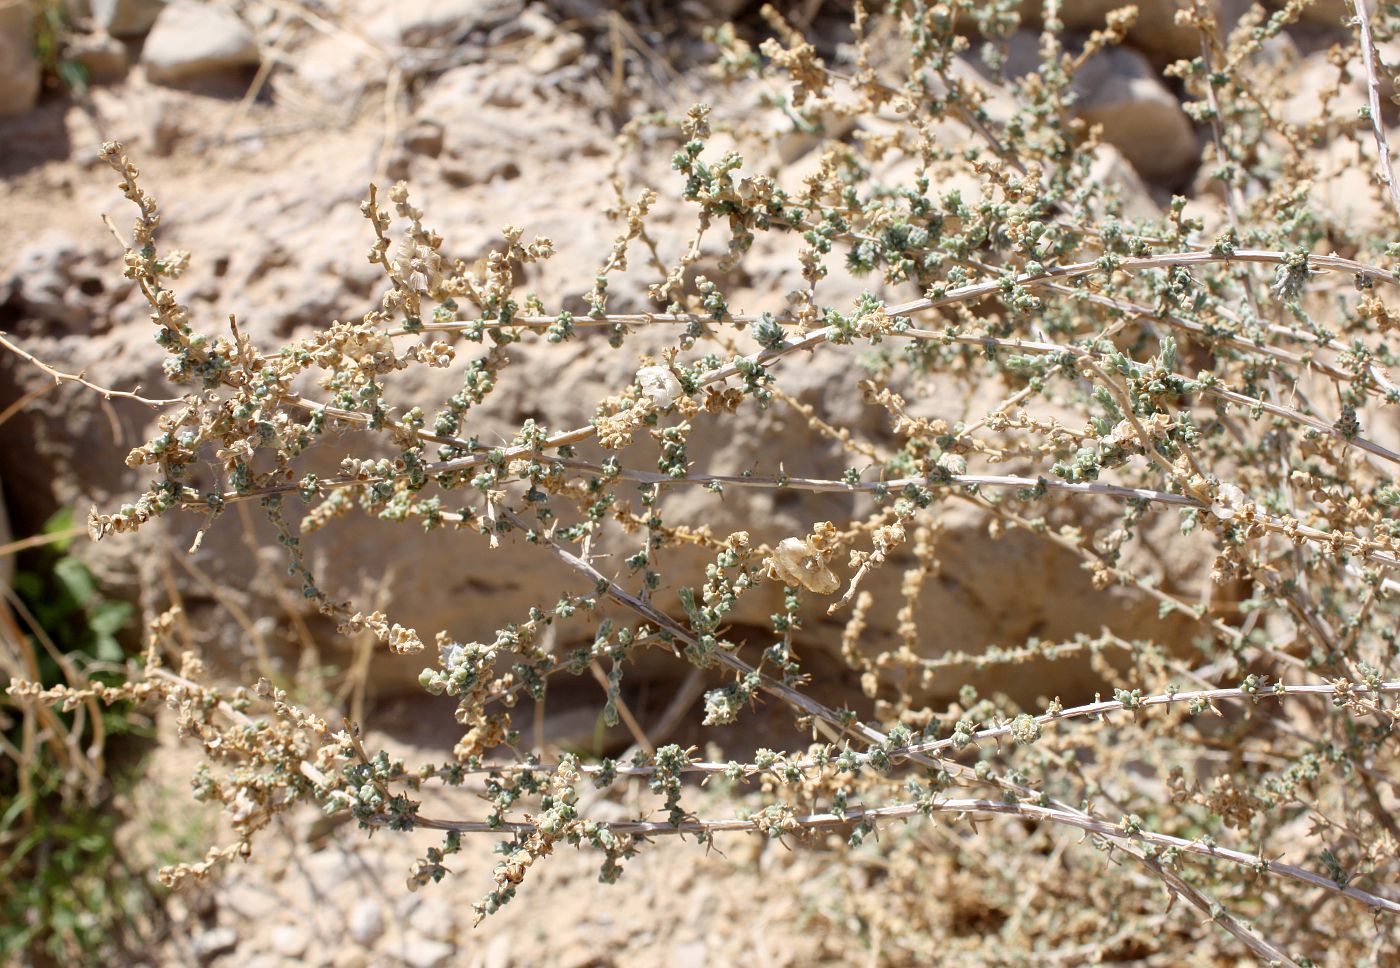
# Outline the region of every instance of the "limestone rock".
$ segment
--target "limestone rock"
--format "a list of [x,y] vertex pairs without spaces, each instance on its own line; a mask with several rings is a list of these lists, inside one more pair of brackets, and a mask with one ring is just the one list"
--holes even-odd
[[[1387,189],[1379,182],[1377,157],[1370,143],[1364,141],[1365,149],[1346,139],[1338,138],[1325,146],[1308,153],[1309,160],[1319,169],[1312,181],[1310,202],[1320,210],[1329,214],[1358,231],[1383,231],[1390,205]],[[1388,135],[1391,145],[1400,144],[1400,130],[1391,127]]]
[[385,927],[382,905],[378,900],[366,897],[356,902],[349,915],[349,931],[352,938],[359,944],[367,947],[371,945],[384,933]]
[[232,876],[225,880],[219,902],[220,910],[250,921],[264,921],[272,918],[283,906],[277,894],[267,884],[246,876]]
[[1149,180],[1166,180],[1182,175],[1198,158],[1198,147],[1193,126],[1174,97],[1160,81],[1145,58],[1130,49],[1116,48],[1105,51],[1089,60],[1076,78],[1076,86],[1085,92],[1076,106],[1078,113],[1088,121],[1103,125],[1105,140],[1119,148],[1142,176]]
[[502,934],[493,939],[486,947],[485,951],[481,957],[481,968],[509,968],[514,963],[512,937]]
[[369,23],[366,29],[369,36],[376,41],[397,46],[448,46],[464,39],[474,31],[491,29],[519,15],[524,7],[523,0],[442,0],[432,3],[419,3],[412,0],[392,0]]
[[272,948],[279,954],[288,959],[299,959],[306,951],[311,940],[310,933],[304,925],[298,924],[279,924],[270,930],[268,940]]
[[130,64],[130,57],[126,46],[114,36],[106,33],[94,33],[73,36],[67,41],[66,55],[87,68],[89,81],[96,84],[112,83],[126,74]]
[[1091,177],[1095,183],[1103,185],[1116,192],[1122,201],[1123,213],[1129,219],[1141,218],[1146,219],[1159,217],[1161,211],[1138,172],[1118,149],[1111,144],[1098,145],[1091,169]]
[[[1153,54],[1159,61],[1196,56],[1200,49],[1199,35],[1195,29],[1175,22],[1178,11],[1191,8],[1190,0],[1136,0],[1139,13],[1135,23],[1128,33],[1128,39],[1131,44]],[[1103,28],[1110,11],[1129,5],[1119,0],[1063,0],[1059,6],[1059,17],[1068,30],[1087,32]],[[1235,0],[1207,0],[1206,6],[1213,8],[1221,27],[1226,31],[1249,5]],[[1020,8],[1028,23],[1039,25],[1043,14],[1043,3],[1039,0],[1025,0]]]
[[711,963],[709,947],[705,940],[700,939],[676,943],[671,949],[669,963],[677,968],[702,968]]
[[396,954],[411,968],[437,968],[446,964],[456,951],[453,945],[424,938],[410,936],[404,940],[402,947]]
[[333,968],[367,968],[369,962],[365,953],[353,946],[347,945],[341,947],[329,962],[322,962],[329,965]]
[[458,914],[448,902],[439,897],[427,896],[413,907],[407,918],[408,934],[422,938],[451,943],[456,936],[458,927]]
[[[1296,55],[1282,65],[1281,70],[1286,72],[1288,96],[1281,101],[1279,112],[1283,120],[1301,127],[1325,120],[1329,131],[1341,126],[1349,126],[1370,141],[1370,123],[1360,110],[1368,104],[1369,93],[1364,71],[1354,67],[1343,75],[1335,65],[1329,62],[1327,50],[1318,50],[1303,56]],[[1394,85],[1388,71],[1378,71],[1379,94],[1382,107],[1382,117],[1393,123],[1395,115],[1390,99],[1394,92]],[[1385,61],[1392,63],[1400,51],[1394,43],[1381,46],[1381,54]],[[1324,114],[1323,97],[1330,98]]]
[[221,955],[230,953],[237,947],[238,937],[233,929],[220,927],[203,931],[191,938],[191,949],[200,964],[208,964]]
[[[423,124],[441,130],[437,139],[428,138],[427,147],[438,141],[438,169],[448,184],[459,187],[514,180],[534,161],[518,139],[502,139],[501,130],[515,130],[512,119],[520,117],[519,107],[536,101],[534,86],[536,75],[522,66],[466,65],[444,73],[437,84],[425,96],[416,114]],[[543,145],[580,145],[594,136],[571,117],[554,112],[539,111],[525,128],[530,141]]]
[[576,33],[563,32],[548,41],[532,55],[527,63],[528,69],[539,75],[549,74],[576,61],[584,51],[584,39]]
[[[1302,19],[1309,23],[1324,27],[1336,28],[1345,23],[1352,14],[1352,4],[1344,0],[1315,0],[1303,9]],[[1374,17],[1377,5],[1368,5]],[[1276,5],[1282,6],[1282,2]]]
[[9,286],[9,299],[28,315],[65,329],[75,330],[79,328],[86,314],[80,295],[74,292],[83,256],[76,241],[62,233],[50,231],[20,251]]
[[235,14],[227,9],[195,3],[190,0],[175,0],[162,10],[143,47],[142,62],[150,79],[157,83],[177,85],[238,68],[258,65],[260,58],[256,38],[246,24]]
[[40,87],[40,66],[33,52],[33,34],[34,12],[28,0],[0,0],[0,116],[20,114],[30,110],[36,103]]
[[156,21],[165,5],[165,0],[92,0],[92,16],[99,26],[113,37],[124,38],[140,37],[148,32]]
[[[414,201],[447,240],[445,252],[471,263],[499,244],[498,227],[510,223],[556,240],[556,258],[527,269],[520,286],[574,311],[620,227],[602,214],[614,201],[606,142],[586,108],[563,109],[513,74],[467,65],[434,78],[407,127],[430,123],[442,133],[439,155],[413,153]],[[369,166],[344,152],[322,146],[302,160],[261,178],[256,196],[240,196],[237,188],[160,193],[167,219],[162,244],[195,252],[195,261],[176,286],[202,332],[224,331],[227,311],[238,311],[240,328],[264,348],[337,318],[353,319],[378,305],[379,278],[362,253],[373,236],[357,212]],[[430,639],[440,629],[461,641],[477,640],[580,587],[577,576],[519,537],[507,534],[495,552],[475,533],[419,530],[353,514],[304,539],[307,564],[331,599],[384,609]],[[930,584],[918,617],[927,654],[1021,641],[1029,632],[1058,639],[1108,624],[1141,636],[1155,628],[1155,604],[1125,592],[1097,593],[1074,559],[1026,533],[989,541],[985,519],[948,512],[940,550],[946,577]],[[598,402],[632,382],[642,353],[655,357],[676,335],[659,326],[630,335],[619,353],[600,331],[554,347],[533,336],[509,348],[513,363],[487,405],[473,410],[470,431],[482,440],[507,440],[527,415],[555,430],[587,425]],[[18,315],[43,339],[27,346],[106,386],[145,385],[150,394],[167,396],[142,299],[97,306],[80,301],[89,258],[106,265],[114,293],[119,285],[109,246],[62,256],[53,286],[23,290]],[[107,509],[131,498],[146,482],[121,463],[132,439],[146,440],[150,414],[136,407],[121,410],[133,426],[124,448],[113,441],[104,416],[77,392],[56,391],[0,431],[0,442],[37,455],[11,492],[52,490],[60,501]],[[793,476],[839,477],[850,458],[785,406],[762,412],[748,406],[729,417],[699,414],[687,453],[699,472],[775,474],[780,464]],[[769,544],[808,533],[815,520],[847,520],[864,509],[851,495],[676,487],[663,498],[667,522],[708,525],[717,536],[743,529]],[[778,384],[825,420],[865,438],[883,441],[885,420],[861,402],[855,353],[827,347],[774,367]],[[254,511],[254,533],[267,555],[252,559],[237,521],[226,517],[208,531],[195,563],[251,614],[282,614],[272,583],[284,583],[285,563],[272,530]],[[134,536],[117,536],[82,551],[98,577],[132,591],[160,587],[159,548],[188,548],[203,519],[173,513]],[[790,238],[763,237],[723,282],[735,312],[775,311],[801,279]],[[250,644],[206,591],[188,586],[182,592],[206,653],[235,664],[249,657]],[[449,370],[410,369],[395,384],[394,405],[435,407],[461,388],[462,365],[481,348],[464,343]],[[970,408],[995,406],[949,378],[905,390],[921,415],[965,420]],[[823,304],[850,305],[866,287],[889,301],[914,296],[918,289],[851,276],[838,258],[820,287]],[[381,695],[421,695],[415,680],[432,655],[404,658],[374,651],[370,680]],[[661,569],[674,584],[657,592],[657,606],[677,610],[675,583],[693,582],[709,559],[701,550],[666,549]],[[843,623],[824,619],[826,601],[812,601],[801,643],[818,661],[835,654]],[[663,249],[689,238],[691,214],[683,201],[662,196],[650,227]],[[620,312],[648,309],[645,260],[638,255],[635,270],[609,284],[609,309]],[[736,637],[765,627],[782,605],[782,589],[766,587],[741,600]],[[328,477],[358,438],[319,444],[302,469]],[[871,642],[894,634],[898,595],[889,590],[871,613]],[[446,165],[482,166],[496,161],[518,167],[460,189]],[[521,125],[521,110],[488,103],[484,93],[497,83],[532,107],[531,124]],[[711,232],[695,271],[715,277],[725,241]],[[646,436],[620,458],[627,467],[654,467],[656,447]],[[349,647],[328,622],[314,627],[318,643],[337,659]],[[614,564],[637,550],[621,538],[595,551]],[[794,191],[810,154],[774,173]],[[18,388],[36,385],[39,376],[0,360]],[[1084,504],[1063,511],[1093,520],[1117,510]],[[1146,563],[1167,585],[1184,583],[1184,571]],[[229,230],[232,212],[239,225],[258,225],[258,245]],[[111,331],[96,337],[75,328],[95,317]],[[308,172],[341,195],[307,191]],[[569,168],[568,196],[552,187],[563,165]],[[20,272],[22,286],[45,271],[38,263]],[[37,322],[68,317],[71,331]],[[890,564],[891,590],[907,561]],[[908,183],[902,172],[888,172],[879,181]],[[287,516],[294,526],[302,511],[291,502]]]
[[384,62],[378,55],[377,46],[354,35],[339,33],[328,35],[319,33],[306,41],[298,50],[297,56],[289,66],[297,86],[316,98],[329,104],[340,103],[359,96],[370,84],[381,81],[385,72]]
[[[1200,154],[1193,126],[1173,94],[1166,88],[1152,64],[1139,52],[1121,46],[1103,50],[1090,58],[1074,76],[1073,89],[1077,97],[1073,110],[1080,117],[1103,126],[1103,139],[1118,149],[1147,181],[1171,181],[1185,174]],[[1040,62],[1038,34],[1023,30],[1010,38],[1005,69],[1008,78],[1020,78],[1037,70]],[[1077,45],[1069,42],[1066,49],[1073,51]]]

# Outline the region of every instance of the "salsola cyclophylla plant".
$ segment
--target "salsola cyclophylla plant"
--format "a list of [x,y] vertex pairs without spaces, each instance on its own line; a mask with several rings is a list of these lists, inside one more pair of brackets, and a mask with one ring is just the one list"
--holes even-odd
[[[506,838],[480,917],[511,901],[533,867],[562,844],[599,850],[606,881],[653,840],[679,833],[708,843],[733,830],[790,841],[839,830],[853,859],[883,832],[894,861],[936,869],[927,840],[895,836],[896,820],[948,825],[956,849],[1001,859],[978,889],[988,905],[1017,884],[1009,858],[1047,854],[1066,829],[1113,859],[1094,875],[1153,938],[1161,889],[1223,930],[1209,944],[1240,945],[1278,964],[1301,964],[1329,945],[1392,952],[1400,942],[1395,778],[1396,590],[1400,588],[1399,387],[1392,381],[1397,209],[1377,205],[1382,232],[1364,237],[1310,206],[1308,142],[1358,133],[1323,116],[1305,131],[1282,121],[1260,48],[1299,12],[1251,13],[1227,38],[1201,3],[1182,16],[1202,33],[1201,55],[1174,65],[1208,138],[1206,166],[1224,202],[1213,230],[1179,197],[1156,219],[1134,221],[1089,169],[1101,134],[1075,117],[1073,75],[1098,49],[1121,41],[1133,14],[1116,12],[1081,50],[1067,50],[1051,6],[1040,39],[1040,70],[1010,85],[1014,104],[1000,116],[958,63],[976,33],[991,64],[1016,20],[1007,5],[904,3],[874,19],[857,3],[853,71],[834,69],[771,9],[775,36],[755,51],[728,31],[715,34],[725,70],[757,81],[803,135],[877,113],[898,118],[848,141],[826,139],[799,185],[753,167],[738,149],[753,132],[702,104],[682,118],[648,115],[622,129],[620,153],[671,138],[674,182],[618,189],[619,234],[575,314],[519,292],[518,267],[551,257],[553,243],[508,226],[504,246],[473,268],[451,258],[402,183],[362,206],[385,289],[375,309],[274,350],[196,323],[172,286],[188,257],[159,254],[157,207],[118,144],[103,148],[137,214],[124,271],[147,299],[170,381],[188,390],[127,462],[155,475],[136,502],[90,517],[93,538],[107,538],[177,510],[216,520],[234,503],[256,500],[277,524],[308,601],[423,668],[420,686],[454,706],[462,731],[448,761],[408,769],[262,683],[228,693],[159,666],[154,645],[138,690],[170,699],[211,755],[196,792],[224,803],[243,840],[169,876],[174,881],[241,852],[274,815],[307,801],[371,827],[445,832],[408,877],[412,888],[443,878],[466,833]],[[301,543],[350,513],[455,533],[478,548],[523,542],[573,571],[578,583],[482,640],[469,642],[325,596],[304,563]],[[1173,638],[1148,641],[1112,628],[1070,639],[930,655],[918,605],[938,571],[943,515],[971,507],[992,536],[1021,531],[1078,558],[1105,595],[1120,588],[1156,602]],[[506,446],[485,445],[472,429],[497,388],[513,380],[511,346],[604,338],[620,354],[638,332],[671,334],[580,426],[557,431],[526,419]],[[812,743],[732,761],[650,736],[624,703],[621,678],[640,651],[661,649],[705,690],[698,728],[742,724],[761,700],[786,704]],[[513,708],[567,674],[599,677],[604,718],[633,731],[634,749],[616,761],[519,755]],[[692,460],[697,425],[796,413],[847,457],[842,475],[793,477],[781,458],[748,474],[716,474]],[[723,537],[668,512],[667,495],[694,488],[851,495],[853,516],[764,539],[762,521]],[[1031,662],[1083,662],[1104,684],[1089,701],[1034,708],[963,682],[952,703],[932,702],[934,681]],[[1175,518],[1219,594],[1195,601],[1134,572],[1132,552],[1161,518]],[[834,424],[783,386],[794,365],[830,353],[849,358],[847,391],[878,415],[879,434]],[[733,312],[724,281],[770,238],[796,243],[783,311]],[[861,688],[835,700],[810,679],[801,657],[811,607],[846,621],[839,654]],[[429,413],[394,396],[399,375],[416,365],[461,371],[460,390]],[[583,790],[643,786],[655,809],[628,821],[589,816]],[[965,421],[929,415],[918,401],[932,379],[996,401]],[[853,896],[856,916],[905,938],[936,929],[927,907],[903,912]],[[825,299],[836,267],[911,292],[903,301]],[[436,784],[471,785],[484,799],[479,816],[437,817],[427,805]],[[609,312],[609,279],[644,272],[655,312]],[[662,196],[694,210],[694,236],[675,243],[647,226]],[[782,607],[760,631],[727,625],[744,598],[773,594]],[[1072,878],[1039,888],[1048,913],[1092,903]],[[1065,952],[1083,942],[1052,918],[1017,929]],[[304,472],[306,453],[354,441],[334,477]],[[886,589],[898,589],[894,637],[869,633]],[[680,546],[705,549],[703,572],[668,569],[667,554]],[[223,479],[207,493],[191,486],[191,467],[212,457]],[[1326,940],[1294,929],[1328,898]],[[1119,508],[1111,528],[1090,527],[1077,517],[1088,506]],[[1374,78],[1372,39],[1361,31],[1350,58]],[[734,785],[727,806],[698,790],[711,777]],[[15,693],[65,703],[77,696],[18,685]],[[1383,126],[1364,149],[1388,159]]]

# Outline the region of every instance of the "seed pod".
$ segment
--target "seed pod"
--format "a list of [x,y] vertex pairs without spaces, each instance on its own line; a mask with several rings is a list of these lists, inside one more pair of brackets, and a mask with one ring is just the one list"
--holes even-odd
[[644,395],[650,398],[657,410],[669,409],[683,394],[683,389],[679,381],[668,366],[647,366],[638,371],[636,379]]
[[834,593],[839,587],[839,580],[807,539],[792,537],[780,542],[773,556],[765,560],[769,576],[781,580],[790,585],[797,584],[815,593],[825,595]]

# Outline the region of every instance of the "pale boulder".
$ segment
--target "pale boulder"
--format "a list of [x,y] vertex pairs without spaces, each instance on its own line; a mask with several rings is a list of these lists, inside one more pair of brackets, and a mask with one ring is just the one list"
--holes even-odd
[[[1102,140],[1118,149],[1146,181],[1175,181],[1188,173],[1200,153],[1193,124],[1146,57],[1127,47],[1109,47],[1090,57],[1074,76],[1072,113],[1090,123],[1103,126]],[[1007,40],[1004,78],[1015,81],[1041,69],[1040,37],[1032,31],[1022,30]],[[986,83],[994,88],[999,76],[978,59],[968,58]],[[1075,54],[1081,45],[1066,41],[1064,51]],[[1010,105],[1014,99],[1003,96],[998,99]]]
[[164,8],[150,32],[142,52],[142,61],[149,79],[161,84],[182,84],[241,68],[255,66],[261,61],[256,38],[246,24],[230,10],[183,0],[177,0]]
[[1075,111],[1088,122],[1102,125],[1104,139],[1118,148],[1146,180],[1171,180],[1187,172],[1198,158],[1199,150],[1193,126],[1176,99],[1166,88],[1143,56],[1125,48],[1113,48],[1096,55],[1087,62],[1076,77],[1075,87],[1082,92]]

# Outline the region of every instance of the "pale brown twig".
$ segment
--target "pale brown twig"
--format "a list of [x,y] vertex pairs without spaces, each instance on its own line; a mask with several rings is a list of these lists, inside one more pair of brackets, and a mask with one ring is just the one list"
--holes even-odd
[[1391,152],[1381,113],[1379,86],[1375,68],[1375,50],[1370,31],[1369,16],[1365,0],[1353,0],[1361,41],[1361,55],[1367,79],[1368,103],[1368,113],[1378,152],[1378,175],[1386,185],[1389,196],[1396,213],[1400,216],[1400,186],[1397,182],[1391,156]]

